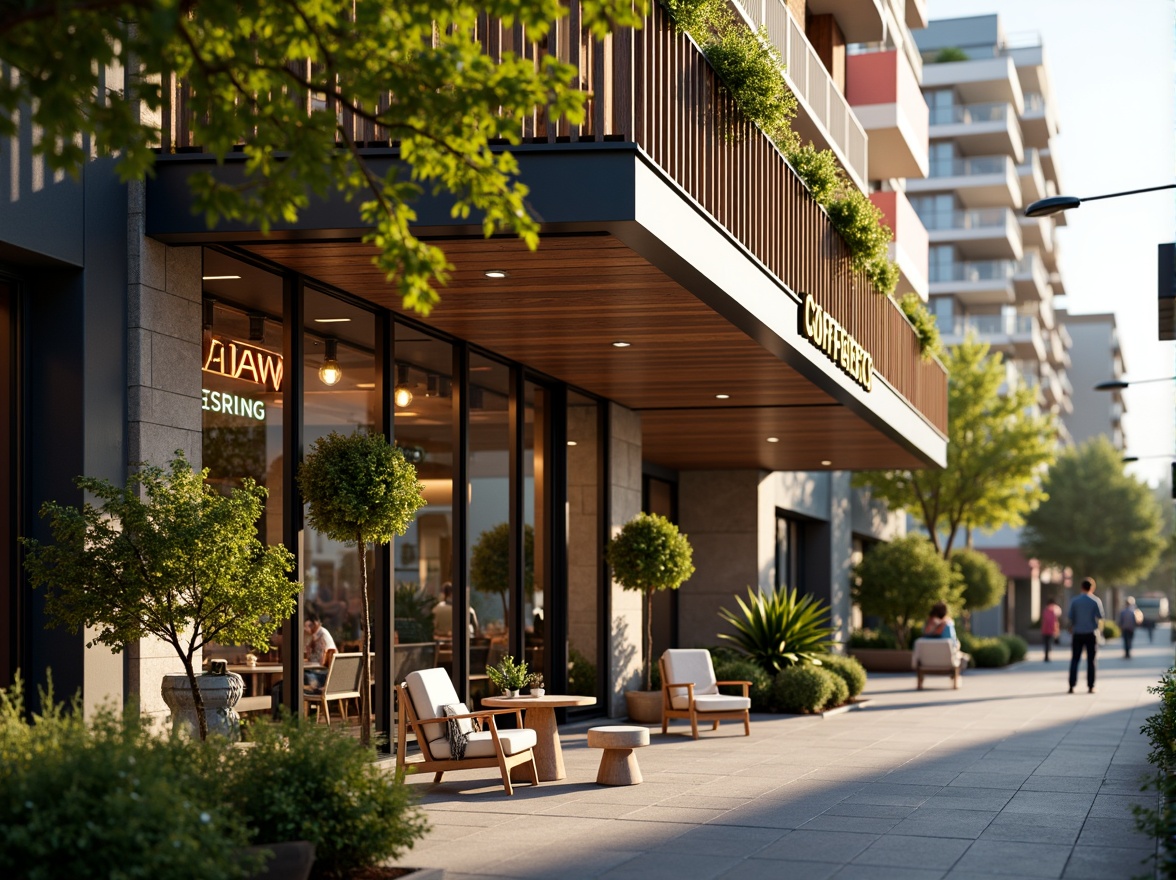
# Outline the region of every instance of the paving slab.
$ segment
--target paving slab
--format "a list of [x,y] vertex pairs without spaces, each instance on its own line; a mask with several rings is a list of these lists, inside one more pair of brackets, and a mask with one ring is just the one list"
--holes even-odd
[[968,670],[962,689],[916,689],[913,674],[870,675],[867,708],[824,718],[754,715],[751,738],[730,723],[692,738],[651,727],[651,744],[637,753],[645,782],[630,787],[595,786],[600,753],[586,746],[584,731],[602,720],[561,727],[567,778],[537,786],[521,785],[507,798],[494,771],[461,771],[434,785],[431,773],[407,777],[433,827],[399,864],[444,869],[447,880],[493,877],[503,880],[734,880],[1031,880],[1132,880],[1145,874],[1156,843],[1135,830],[1130,808],[1155,799],[1139,789],[1149,773],[1148,744],[1138,728],[1159,704],[1147,690],[1173,662],[1171,632],[1165,626],[1151,644],[1137,645],[1133,660],[1101,655],[1097,694],[1066,694],[1066,663],[1043,663],[1038,648],[1024,662],[1003,670]]

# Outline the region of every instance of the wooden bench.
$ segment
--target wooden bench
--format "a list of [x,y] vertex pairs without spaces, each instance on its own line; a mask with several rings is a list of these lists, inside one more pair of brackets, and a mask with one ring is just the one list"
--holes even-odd
[[924,675],[938,675],[951,676],[953,683],[953,689],[959,689],[965,661],[958,648],[952,640],[941,638],[920,638],[915,641],[912,656],[912,665],[917,675],[917,689],[922,691]]

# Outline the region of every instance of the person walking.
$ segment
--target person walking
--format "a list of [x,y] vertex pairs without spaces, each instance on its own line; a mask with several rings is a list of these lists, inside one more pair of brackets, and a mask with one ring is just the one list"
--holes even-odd
[[1124,645],[1124,657],[1130,659],[1135,628],[1143,622],[1143,614],[1136,605],[1134,597],[1127,596],[1125,606],[1118,615],[1118,624],[1120,628]]
[[1051,646],[1057,643],[1061,633],[1061,619],[1062,609],[1057,603],[1055,597],[1051,596],[1042,612],[1041,619],[1041,631],[1044,649],[1044,661],[1049,663],[1050,659]]
[[1088,577],[1082,581],[1081,587],[1082,593],[1071,601],[1068,614],[1072,636],[1072,653],[1069,674],[1069,693],[1073,694],[1077,681],[1079,663],[1084,649],[1087,656],[1087,684],[1089,693],[1095,693],[1097,645],[1097,636],[1104,618],[1103,604],[1094,594],[1096,584],[1094,579]]

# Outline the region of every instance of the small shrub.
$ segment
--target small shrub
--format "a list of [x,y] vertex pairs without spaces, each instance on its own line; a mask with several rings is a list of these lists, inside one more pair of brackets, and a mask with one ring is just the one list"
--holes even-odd
[[952,63],[970,60],[968,53],[962,49],[957,47],[946,47],[938,51],[935,57],[933,63]]
[[1104,620],[1102,626],[1103,635],[1106,640],[1111,640],[1120,638],[1122,634],[1119,626],[1114,621],[1108,620]]
[[1010,661],[1010,649],[1000,638],[982,638],[976,640],[972,647],[966,650],[972,657],[972,665],[979,668],[996,668],[1007,666]]
[[827,704],[834,691],[836,677],[820,668],[807,664],[802,664],[785,668],[776,675],[773,684],[773,702],[779,711],[793,713],[806,714],[818,712]]
[[748,587],[748,602],[737,596],[738,612],[723,608],[718,615],[735,629],[735,634],[721,633],[718,637],[733,643],[738,650],[752,659],[766,672],[773,675],[784,667],[817,659],[828,653],[834,629],[829,623],[829,608],[810,595],[801,595],[797,589],[781,588],[768,593]]
[[916,293],[909,292],[897,299],[897,303],[913,327],[918,338],[921,358],[927,360],[939,355],[943,349],[936,319]]
[[279,725],[254,725],[255,743],[252,748],[235,751],[231,757],[226,799],[247,822],[256,845],[293,840],[309,840],[316,846],[315,877],[345,877],[351,872],[396,857],[427,830],[425,814],[413,805],[411,792],[401,779],[374,764],[375,751],[348,735],[316,725],[298,723],[296,718]]
[[[770,711],[772,695],[772,678],[760,666],[750,659],[736,655],[729,651],[723,652],[712,650],[712,659],[717,680],[744,680],[752,682],[749,692],[752,710],[757,712]],[[723,691],[729,693],[740,693],[729,687]]]
[[846,683],[848,690],[847,700],[854,698],[862,693],[867,682],[867,674],[865,669],[856,658],[837,655],[829,655],[822,658],[822,668],[841,678]]
[[852,648],[875,649],[898,649],[897,639],[891,632],[884,630],[859,629],[852,631],[847,645]]
[[843,705],[849,701],[850,697],[848,684],[843,678],[831,671],[826,669],[822,666],[821,671],[825,673],[832,685],[832,689],[829,697],[823,707],[825,709],[832,708]]
[[1009,648],[1010,654],[1010,662],[1015,663],[1024,660],[1028,652],[1028,645],[1027,641],[1019,636],[1011,634],[1000,635],[999,639]]

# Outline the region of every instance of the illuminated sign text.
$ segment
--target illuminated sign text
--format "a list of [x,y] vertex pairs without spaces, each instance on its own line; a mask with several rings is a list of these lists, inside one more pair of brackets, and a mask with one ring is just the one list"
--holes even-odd
[[817,347],[847,375],[868,392],[872,389],[874,367],[872,355],[867,351],[833,318],[814,300],[811,294],[805,294],[800,319],[800,332]]
[[280,391],[283,374],[283,359],[279,354],[237,341],[213,338],[207,350],[203,370],[207,372],[257,384],[271,391]]
[[264,422],[266,414],[265,401],[252,399],[229,393],[202,389],[202,410],[244,417]]

